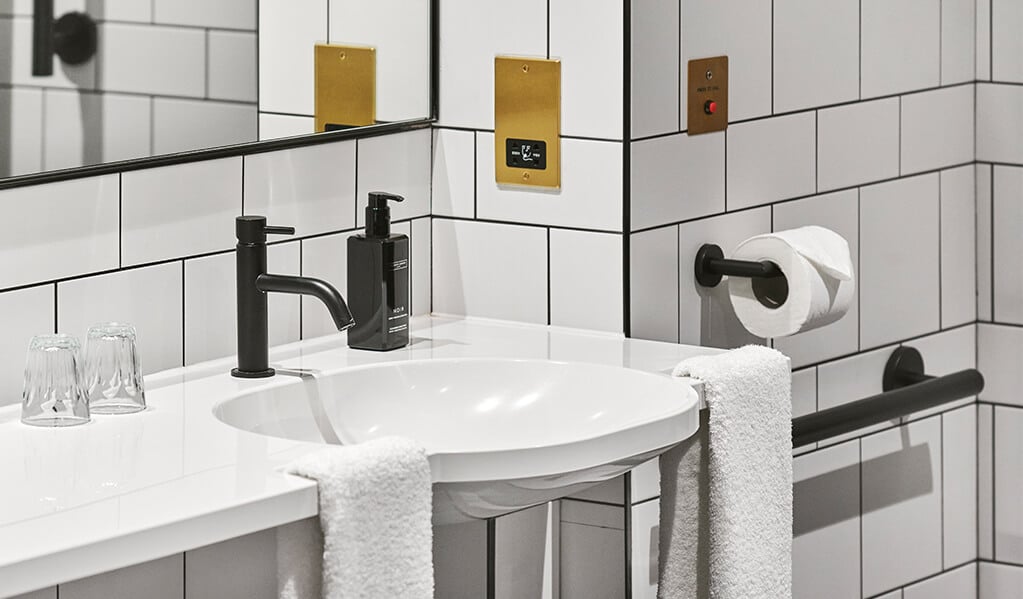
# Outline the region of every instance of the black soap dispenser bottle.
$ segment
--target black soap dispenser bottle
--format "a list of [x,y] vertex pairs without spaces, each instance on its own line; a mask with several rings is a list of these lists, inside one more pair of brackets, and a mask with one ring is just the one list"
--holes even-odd
[[397,349],[409,344],[409,238],[402,234],[391,234],[389,201],[403,202],[403,197],[383,192],[371,192],[366,210],[365,232],[348,237],[347,285],[350,308],[356,324],[348,330],[348,344],[351,348],[381,351]]

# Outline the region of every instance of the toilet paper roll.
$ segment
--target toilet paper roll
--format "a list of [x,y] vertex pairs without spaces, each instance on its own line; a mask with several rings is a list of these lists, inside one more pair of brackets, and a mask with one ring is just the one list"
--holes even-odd
[[820,327],[836,321],[847,313],[855,291],[855,281],[851,256],[847,241],[831,230],[815,225],[750,238],[738,245],[730,258],[739,260],[770,261],[778,265],[784,276],[768,279],[729,277],[729,294],[736,315],[747,330],[760,337],[781,337]]

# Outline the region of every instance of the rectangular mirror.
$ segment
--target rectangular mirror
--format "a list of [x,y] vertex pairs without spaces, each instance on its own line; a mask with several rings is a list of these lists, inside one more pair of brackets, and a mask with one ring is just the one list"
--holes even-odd
[[317,43],[369,46],[375,49],[375,123],[399,123],[431,119],[434,104],[431,86],[432,0],[25,0],[0,0],[0,180],[15,176],[297,136],[314,134],[314,48]]

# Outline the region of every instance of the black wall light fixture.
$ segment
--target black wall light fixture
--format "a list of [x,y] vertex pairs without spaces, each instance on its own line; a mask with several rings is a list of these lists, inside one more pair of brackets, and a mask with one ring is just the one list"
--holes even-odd
[[95,55],[97,47],[97,28],[95,22],[88,14],[79,12],[68,12],[54,22],[54,0],[34,0],[33,31],[32,76],[51,76],[53,72],[53,54],[59,56],[64,63],[75,65],[84,63]]

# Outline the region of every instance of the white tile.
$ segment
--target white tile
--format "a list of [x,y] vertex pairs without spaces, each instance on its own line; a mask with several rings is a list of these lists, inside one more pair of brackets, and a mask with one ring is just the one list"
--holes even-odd
[[941,0],[941,84],[946,85],[970,81],[974,79],[976,56],[976,25],[975,20],[978,1],[973,0]]
[[56,586],[27,593],[18,595],[11,598],[12,599],[58,599],[58,591]]
[[154,98],[153,103],[153,154],[161,154],[217,147],[253,141],[257,138],[257,112],[254,105],[213,101]]
[[88,3],[88,11],[98,19],[113,21],[126,21],[144,23],[150,23],[152,19],[152,4],[135,0],[105,0],[101,3],[92,2]]
[[991,4],[992,0],[976,0],[976,9],[975,13],[976,33],[975,57],[976,79],[981,80],[991,80],[991,74]]
[[938,86],[940,80],[940,0],[863,0],[861,11],[861,97],[867,98]]
[[672,226],[630,235],[630,299],[631,337],[677,343],[679,332],[679,280],[678,227]]
[[860,103],[819,111],[817,125],[818,189],[823,190],[842,188],[899,176],[899,98],[890,98],[877,101]]
[[115,23],[106,23],[101,26],[101,33],[97,55],[102,67],[99,71],[99,85],[103,90],[161,95],[204,97],[206,78],[206,45],[205,32],[198,29]]
[[992,241],[993,218],[992,213],[992,165],[976,164],[975,168],[976,186],[976,244],[977,276],[976,280],[977,294],[977,318],[982,321],[988,321],[992,319],[993,298],[992,291],[993,272],[992,267],[992,256],[993,252]]
[[356,141],[351,140],[328,144],[320,144],[275,152],[244,156],[244,206],[246,214],[266,215],[270,224],[295,227],[297,236],[306,236],[355,228]]
[[314,77],[313,50],[315,43],[325,41],[328,35],[327,1],[296,3],[290,0],[259,0],[259,16],[260,28],[258,37],[259,109],[265,111],[312,116],[314,111]]
[[859,443],[854,441],[793,458],[793,599],[860,599],[860,492]]
[[696,253],[705,242],[719,245],[727,258],[741,241],[758,234],[770,232],[770,208],[765,207],[683,224],[679,228],[679,268],[680,294],[679,307],[680,343],[729,348],[764,341],[749,333],[736,318],[727,290],[727,277],[715,288],[704,288],[695,282],[694,264]]
[[410,250],[411,254],[410,269],[412,315],[426,315],[432,313],[432,218],[422,218],[411,221]]
[[623,270],[622,235],[550,229],[550,319],[552,325],[608,331],[618,333],[623,333]]
[[725,208],[725,133],[711,133],[697,136],[681,134],[634,142],[630,146],[631,158],[631,229],[637,230],[723,212]]
[[974,120],[974,85],[962,85],[954,87],[916,94],[902,96],[901,163],[902,174],[906,174],[971,162],[973,158]]
[[357,0],[329,0],[329,42],[372,46],[376,48],[376,117],[379,122],[430,117],[430,2],[426,0],[377,0],[373,2],[364,2]]
[[[862,188],[860,192],[861,211],[859,292],[860,300],[861,348],[869,348],[936,330],[939,325],[939,228],[938,175],[932,174]],[[892,301],[912,301],[913,310],[891,310]]]
[[774,3],[774,112],[785,112],[855,100],[859,94],[859,0],[824,2],[813,0],[779,0]]
[[1023,87],[1011,85],[978,84],[976,94],[977,117],[976,122],[976,157],[978,161],[1019,163],[1023,163]]
[[977,559],[977,492],[976,488],[977,474],[977,408],[971,405],[942,415],[943,519],[943,566],[949,568]]
[[436,219],[433,225],[433,261],[434,311],[440,313],[483,317],[546,324],[548,319],[547,232],[544,228]]
[[679,117],[680,95],[680,68],[679,64],[680,46],[680,3],[654,0],[636,0],[631,3],[631,134],[633,139],[646,136],[678,131],[680,127]]
[[994,556],[993,541],[994,535],[994,406],[983,404],[978,404],[977,409],[977,500],[978,504],[977,519],[978,536],[977,553],[978,559],[991,560]]
[[297,116],[260,113],[258,117],[259,139],[263,140],[312,134],[315,128],[314,118],[310,116]]
[[801,113],[793,115],[748,122],[730,127],[727,134],[727,206],[730,211],[810,194],[815,191],[815,113]]
[[63,182],[17,188],[0,192],[0,208],[17,224],[9,228],[0,240],[0,289],[118,267],[118,175],[107,175]]
[[895,347],[888,347],[855,355],[847,358],[818,365],[818,409],[823,410],[882,393],[882,378],[884,367]]
[[560,599],[615,599],[624,596],[625,539],[623,530],[563,522],[561,527]]
[[277,546],[275,529],[269,529],[189,551],[185,553],[184,573],[185,597],[216,597],[220,599],[275,599],[277,595]]
[[[32,75],[33,30],[31,16],[11,18],[0,18],[0,37],[10,41],[5,42],[5,69],[0,72],[0,83],[57,88],[95,89],[96,85],[96,58],[79,65],[66,65],[54,54],[52,75],[36,77]],[[55,8],[55,15],[62,14]]]
[[256,5],[250,0],[220,0],[216,2],[209,2],[202,0],[154,0],[154,22],[161,24],[173,24],[217,28],[254,30],[256,26]]
[[659,563],[659,501],[649,501],[642,504],[631,507],[632,513],[631,531],[632,543],[631,567],[632,573],[632,599],[657,599]]
[[[771,56],[772,16],[770,3],[750,3],[743,0],[682,0],[682,61],[680,66],[683,91],[688,87],[688,60],[724,55],[729,57],[729,119],[733,121],[771,114]],[[681,109],[682,127],[686,128],[686,108],[683,104]]]
[[631,471],[631,501],[635,504],[660,496],[660,472],[658,459],[652,459],[639,465]]
[[977,367],[985,376],[985,387],[980,395],[980,399],[995,403],[1023,405],[1023,371],[1018,367],[1023,361],[1023,329],[1016,327],[980,324],[978,328],[978,348]]
[[1019,3],[1008,0],[992,0],[990,9],[993,16],[991,20],[991,69],[992,79],[996,81],[1023,82],[1023,42],[1019,35],[1019,27],[1023,22],[1023,7]]
[[[327,281],[339,290],[347,300],[347,238],[358,231],[344,233],[302,240],[302,275],[314,277]],[[329,314],[320,301],[314,298],[302,297],[302,337],[306,339],[319,336],[337,334],[337,329]]]
[[0,340],[0,406],[15,404],[20,402],[23,388],[24,368],[27,351],[31,337],[35,335],[54,332],[54,286],[46,285],[7,292],[0,294],[0,312],[13,316],[5,321],[5,334]]
[[[43,91],[38,89],[19,89],[0,89],[0,114],[13,116],[0,119],[0,138],[7,141],[0,145],[0,176],[4,177],[36,172],[42,169],[43,111]],[[17,113],[18,118],[12,118]]]
[[975,563],[950,571],[916,584],[906,587],[903,592],[903,599],[977,599],[977,567]]
[[1023,567],[1003,564],[981,563],[979,577],[979,599],[1008,599],[1023,596]]
[[1023,410],[1016,408],[994,407],[994,560],[1004,562],[1023,563],[1023,491],[1023,436],[1019,435],[1023,427]]
[[357,225],[365,225],[365,208],[368,204],[368,193],[374,191],[384,191],[402,196],[405,201],[391,204],[391,216],[394,221],[423,216],[430,214],[431,145],[432,138],[430,129],[420,130],[358,140],[356,213]]
[[84,340],[90,326],[104,322],[123,322],[135,325],[142,370],[146,374],[182,366],[182,265],[178,261],[159,265],[72,280],[57,284],[57,332],[72,334]]
[[439,6],[439,86],[445,91],[440,98],[438,125],[486,129],[494,129],[493,71],[495,55],[529,56],[543,58],[547,56],[548,30],[546,21],[547,5],[544,0],[529,0],[516,4],[483,3],[476,0],[447,0]]
[[145,597],[153,599],[179,599],[184,596],[183,554],[176,554],[171,556],[155,560],[59,585],[59,596],[65,599],[130,599],[136,597]]
[[807,368],[792,372],[791,392],[792,400],[792,413],[794,418],[800,416],[810,414],[816,412],[817,406],[817,368]]
[[494,537],[494,583],[496,599],[515,599],[519,597],[541,597],[543,593],[545,549],[548,533],[548,507],[546,503],[500,517],[496,519]]
[[977,316],[977,276],[978,272],[976,210],[975,192],[976,188],[974,164],[940,173],[941,231],[941,325],[945,327],[954,326],[975,320]]
[[478,217],[487,219],[615,231],[622,231],[622,159],[623,143],[568,139],[561,139],[561,188],[557,190],[539,190],[500,186],[495,182],[494,137],[492,133],[478,132],[477,136],[476,185]]
[[230,249],[235,245],[234,218],[241,214],[242,158],[236,157],[128,172],[122,175],[122,259],[124,266]]
[[585,4],[585,13],[580,15],[580,6],[576,0],[551,0],[548,5],[550,57],[561,59],[561,130],[563,135],[590,137],[621,140],[623,128],[623,97],[624,67],[623,52],[608,52],[608,48],[622,48],[624,43],[624,14],[622,2],[615,0],[591,0]]
[[[976,352],[977,342],[976,328],[972,326],[965,326],[916,339],[906,344],[920,351],[928,375],[941,376],[965,369],[976,367]],[[960,400],[943,404],[935,408],[914,413],[910,418],[918,419],[960,406],[974,403],[975,397],[971,396]]]
[[208,65],[208,96],[213,99],[231,100],[255,103],[257,98],[257,37],[255,33],[222,31],[210,31],[208,41],[209,48]]
[[475,132],[446,129],[434,129],[432,179],[432,214],[438,215],[471,218],[475,217]]
[[487,522],[480,520],[475,520],[470,522],[440,526],[433,529],[433,552],[435,587],[435,596],[453,599],[476,599],[487,595]]
[[[184,325],[185,365],[236,354],[237,348],[237,305],[235,293],[235,254],[232,252],[185,261]],[[270,345],[278,345],[298,340],[300,331],[300,299],[295,295],[272,293],[268,295],[268,329]],[[291,275],[300,273],[300,252],[298,243],[272,244],[268,249],[268,273]]]
[[942,571],[941,521],[942,517],[941,426],[940,419],[935,417],[864,438],[862,442],[862,517],[863,595],[871,596]]
[[149,97],[109,93],[98,94],[61,90],[46,90],[45,95],[46,116],[44,134],[44,167],[49,170],[143,157],[151,155],[151,102]]
[[[828,228],[840,235],[848,242],[855,273],[859,271],[858,258],[859,254],[858,207],[858,194],[856,190],[849,190],[776,205],[774,209],[773,225],[776,232],[808,225],[816,225]],[[859,324],[858,300],[854,297],[848,312],[839,320],[827,326],[774,340],[774,347],[791,358],[793,368],[856,352],[858,348]]]
[[1019,235],[1023,222],[1023,168],[1001,166],[995,165],[992,172],[993,212],[993,267],[990,273],[998,273],[992,278],[993,288],[993,319],[1000,322],[1023,324],[1023,272],[1012,266],[1018,263],[1020,253],[1023,249],[1023,236]]

